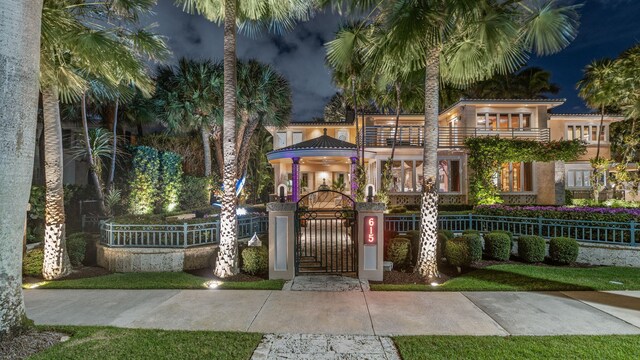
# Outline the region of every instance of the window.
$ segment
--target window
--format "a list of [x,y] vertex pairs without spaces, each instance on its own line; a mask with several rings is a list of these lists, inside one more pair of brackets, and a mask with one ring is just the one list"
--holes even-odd
[[302,132],[293,132],[292,135],[292,144],[296,144],[302,142],[303,139]]
[[286,132],[277,132],[276,135],[276,148],[281,148],[286,146]]
[[460,192],[460,160],[439,160],[438,165],[438,190],[441,192]]
[[476,117],[476,124],[477,128],[483,128],[488,130],[505,129],[516,129],[531,128],[531,114],[527,113],[502,113],[498,114],[490,113],[478,113]]
[[527,163],[518,162],[514,163],[507,163],[503,164],[497,178],[496,178],[498,186],[502,192],[529,192],[533,191],[533,170],[532,163]]
[[[569,140],[580,139],[588,143],[598,143],[598,125],[567,125],[566,138]],[[599,136],[601,142],[607,141],[607,132],[606,126],[602,126]]]
[[348,130],[340,129],[342,130],[337,130],[336,135],[336,137],[338,140],[347,141],[349,140],[349,132]]
[[592,169],[568,169],[566,179],[566,184],[568,188],[586,188],[591,187],[591,183]]

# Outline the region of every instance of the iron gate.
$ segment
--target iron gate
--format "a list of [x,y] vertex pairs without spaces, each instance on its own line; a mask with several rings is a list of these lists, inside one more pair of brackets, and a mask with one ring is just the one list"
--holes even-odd
[[296,274],[323,273],[333,273],[337,274],[352,273],[357,273],[357,248],[356,244],[357,232],[355,202],[348,195],[332,190],[320,190],[306,195],[299,200],[297,204],[295,227],[296,233],[295,254]]

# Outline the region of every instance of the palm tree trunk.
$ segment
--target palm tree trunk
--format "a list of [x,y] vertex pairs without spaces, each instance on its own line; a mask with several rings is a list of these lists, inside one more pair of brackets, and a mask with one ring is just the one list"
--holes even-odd
[[597,143],[596,160],[599,160],[600,152],[601,138],[601,134],[603,126],[604,121],[605,109],[603,104],[601,107],[601,116],[600,123],[597,134],[598,134]]
[[212,169],[211,160],[211,155],[210,134],[209,129],[205,124],[201,128],[201,133],[203,145],[204,156],[204,160],[205,164],[204,165],[205,169],[204,173],[205,177],[210,177]]
[[222,145],[221,137],[222,139],[221,129],[219,125],[213,125],[212,130],[212,135],[214,147],[214,154],[216,158],[217,173],[221,179],[224,170],[224,165]]
[[104,202],[104,198],[103,189],[97,166],[93,154],[90,141],[88,126],[86,114],[86,94],[83,93],[81,100],[81,114],[85,141],[85,145],[87,149],[88,159],[90,170],[90,174],[93,182],[96,189],[96,194],[98,198],[98,202],[100,210],[102,214],[106,214],[106,208]]
[[397,135],[399,127],[400,110],[401,104],[401,91],[400,84],[396,82],[395,86],[396,94],[396,110],[395,125],[394,134],[390,159],[393,161],[395,152],[397,139]]
[[224,39],[224,51],[223,55],[224,71],[224,104],[223,127],[223,155],[224,159],[222,207],[220,217],[220,237],[218,254],[214,271],[215,275],[222,278],[238,274],[236,223],[237,225],[235,188],[236,178],[235,130],[236,112],[236,61],[236,0],[225,0]]
[[117,145],[117,138],[118,140],[117,131],[118,112],[119,106],[119,99],[120,98],[116,97],[115,104],[115,110],[113,124],[113,145],[111,157],[111,164],[108,182],[107,187],[110,192],[113,188],[114,181],[116,165]]
[[356,79],[355,75],[351,77],[352,87],[352,92],[354,107],[354,119],[356,127],[356,155],[359,155],[359,150],[361,145],[360,140],[361,135],[360,132],[358,119],[357,96],[356,83]]
[[0,198],[4,202],[0,209],[0,277],[1,281],[0,292],[0,341],[7,340],[23,331],[27,324],[22,291],[22,245],[25,221],[33,170],[36,123],[38,104],[38,85],[40,38],[40,23],[42,8],[42,0],[33,1],[12,0],[3,2],[3,8],[0,12],[0,50],[0,87],[3,93],[0,97],[0,134]]
[[49,87],[42,90],[43,99],[44,130],[46,151],[45,156],[45,223],[43,275],[44,279],[49,280],[60,278],[68,274],[71,269],[66,247],[65,232],[65,220],[63,174],[63,158],[62,135],[59,110],[58,89]]
[[437,265],[437,218],[438,214],[437,171],[437,153],[438,119],[439,73],[439,48],[429,48],[427,52],[425,79],[425,118],[424,131],[423,174],[420,239],[419,255],[415,271],[431,280],[439,277]]
[[595,161],[595,165],[593,169],[593,182],[592,186],[593,190],[593,196],[596,203],[599,202],[600,188],[600,178],[599,169],[600,165],[599,161],[600,157],[601,137],[601,134],[604,121],[605,110],[604,105],[601,105],[601,117],[599,127],[597,133],[597,147]]

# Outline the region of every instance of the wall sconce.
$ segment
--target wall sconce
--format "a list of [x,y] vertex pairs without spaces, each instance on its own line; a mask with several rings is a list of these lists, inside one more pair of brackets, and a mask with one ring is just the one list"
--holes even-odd
[[280,184],[278,187],[279,201],[282,203],[286,202],[287,190],[287,186],[284,184]]

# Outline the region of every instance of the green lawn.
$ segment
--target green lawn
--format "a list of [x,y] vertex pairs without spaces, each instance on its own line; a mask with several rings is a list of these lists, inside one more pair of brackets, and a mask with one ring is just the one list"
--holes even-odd
[[[603,267],[581,268],[542,266],[519,264],[504,264],[502,265],[494,265],[467,273],[452,279],[438,286],[434,286],[419,284],[397,285],[385,284],[371,284],[371,289],[377,291],[538,291],[571,290],[640,290],[640,269],[625,267]],[[611,281],[617,282],[622,284],[611,283]]]
[[205,331],[175,331],[140,329],[127,329],[107,327],[39,327],[42,329],[58,331],[71,334],[70,340],[56,345],[28,359],[170,359],[216,359],[220,360],[243,359],[249,359],[262,338],[262,334],[254,333],[221,332]]
[[[159,273],[117,273],[101,276],[70,280],[46,281],[38,284],[37,288],[42,289],[207,289],[210,280],[183,272],[161,272]],[[283,284],[283,280],[261,280],[263,281],[243,282],[223,282],[215,288],[219,289],[247,289],[270,290],[281,290]],[[24,288],[33,288],[33,286],[25,285]]]
[[489,359],[507,359],[514,360],[521,359],[525,360],[534,359],[636,359],[640,358],[640,336],[631,336],[611,335],[609,336],[518,336],[508,337],[486,336],[407,336],[395,337],[394,340],[403,360],[424,359],[472,359],[476,360]]

